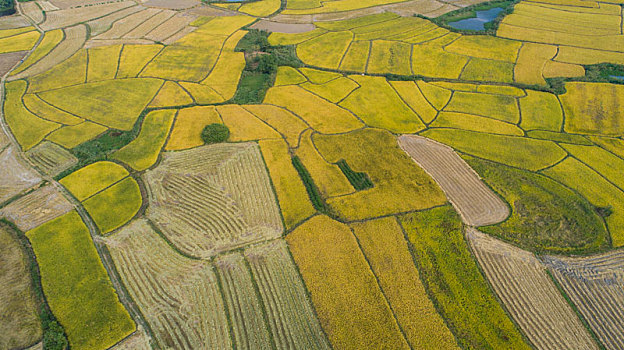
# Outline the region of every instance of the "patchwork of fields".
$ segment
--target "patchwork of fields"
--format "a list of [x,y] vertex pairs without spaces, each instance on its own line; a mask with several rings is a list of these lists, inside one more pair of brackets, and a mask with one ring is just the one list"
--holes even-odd
[[[624,13],[620,0],[533,0],[480,4],[481,0],[269,0],[217,2],[158,0],[35,0],[18,3],[18,14],[0,17],[0,281],[0,349],[93,349],[622,349],[624,328],[624,79]],[[476,10],[506,7],[485,32],[458,31],[445,23],[449,15],[468,19]]]

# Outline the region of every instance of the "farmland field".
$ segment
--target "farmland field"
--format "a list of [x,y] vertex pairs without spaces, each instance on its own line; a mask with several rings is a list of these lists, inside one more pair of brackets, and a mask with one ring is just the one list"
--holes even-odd
[[624,244],[624,0],[234,0],[0,0],[0,241],[0,281],[0,350],[132,349],[621,349],[623,328],[622,251]]

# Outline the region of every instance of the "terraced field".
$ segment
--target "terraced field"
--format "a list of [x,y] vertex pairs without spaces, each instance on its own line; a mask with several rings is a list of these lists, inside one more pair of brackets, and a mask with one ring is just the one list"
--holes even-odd
[[[0,17],[0,217],[16,236],[33,263],[16,253],[19,249],[0,249],[1,271],[23,271],[30,263],[36,288],[40,279],[44,304],[4,312],[24,322],[0,323],[0,349],[61,348],[67,343],[74,349],[385,349],[513,348],[566,349],[623,348],[621,254],[624,237],[624,149],[622,115],[624,60],[621,1],[533,0],[480,4],[482,0],[285,0],[260,0],[251,2],[47,0],[19,2],[17,14]],[[480,32],[454,29],[453,23],[500,7],[502,12]]]

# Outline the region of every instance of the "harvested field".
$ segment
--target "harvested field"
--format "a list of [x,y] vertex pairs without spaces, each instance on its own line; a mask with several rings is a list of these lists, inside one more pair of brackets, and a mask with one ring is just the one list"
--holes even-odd
[[624,348],[624,340],[622,336],[624,332],[624,274],[624,251],[619,250],[584,258],[545,256],[542,260],[552,273],[555,278],[578,309],[605,347],[609,349],[619,349]]
[[598,349],[591,336],[573,310],[566,301],[548,275],[538,259],[534,255],[482,233],[475,229],[468,228],[466,234],[469,242],[487,278],[513,318],[531,342],[538,349],[572,348],[577,349]]
[[265,30],[269,32],[284,33],[292,34],[299,33],[303,33],[311,31],[315,29],[315,27],[313,23],[306,24],[286,23],[270,21],[270,20],[263,19],[253,24],[250,28],[252,29]]
[[144,36],[147,39],[152,40],[158,42],[164,42],[168,38],[179,32],[192,22],[195,18],[194,16],[190,16],[185,14],[177,14],[161,24],[157,27]]
[[415,265],[406,240],[400,226],[394,216],[361,223],[355,223],[351,226],[363,252],[376,276],[381,288],[405,334],[407,340],[413,349],[458,349],[456,340],[433,305],[421,281],[419,273]]
[[4,76],[7,73],[19,62],[24,58],[28,51],[18,51],[15,52],[0,54],[0,76]]
[[91,35],[96,36],[110,29],[113,24],[117,21],[123,18],[145,9],[143,6],[133,6],[128,8],[112,13],[106,16],[95,19],[87,22],[87,24],[91,30]]
[[47,185],[12,202],[8,205],[0,210],[0,216],[11,221],[22,231],[27,231],[65,214],[74,208],[72,205],[61,193],[54,185]]
[[407,153],[436,181],[460,215],[465,223],[471,226],[481,226],[498,223],[506,219],[509,214],[508,206],[486,185],[482,182],[478,174],[448,146],[439,143],[419,136],[411,135],[402,135],[399,139],[399,145]]
[[35,23],[39,24],[45,20],[45,16],[41,9],[36,2],[32,1],[30,2],[19,2],[18,6],[20,6],[21,11],[25,16],[29,18]]
[[181,30],[176,33],[165,40],[164,39],[163,44],[167,45],[171,45],[173,44],[185,36],[195,31],[197,28],[190,26],[186,26]]
[[25,153],[26,157],[31,164],[38,170],[45,175],[53,177],[76,164],[79,160],[65,149],[53,143],[45,141],[40,144],[36,147]]
[[137,325],[137,329],[134,333],[111,348],[111,350],[151,350],[152,348],[150,344],[151,342],[151,337],[149,337],[145,331],[141,326]]
[[227,307],[232,329],[232,338],[236,347],[242,349],[250,349],[254,348],[263,349],[271,348],[273,342],[269,333],[267,322],[263,316],[263,307],[254,285],[251,274],[241,253],[237,252],[221,256],[215,260],[215,265],[219,278],[224,300]]
[[284,240],[277,240],[244,250],[245,258],[249,264],[254,278],[258,286],[267,316],[272,322],[269,323],[275,344],[278,349],[292,348],[297,349],[330,349],[329,345],[325,335],[321,328],[311,304],[307,297],[305,288]]
[[149,0],[144,2],[144,6],[176,10],[186,9],[194,7],[202,2],[196,0],[177,0],[173,1],[169,0]]
[[149,33],[162,24],[167,21],[174,16],[177,12],[170,10],[163,10],[137,26],[133,29],[124,35],[123,38],[128,39],[138,39],[144,37]]
[[26,190],[33,187],[42,181],[41,180],[38,174],[28,166],[24,164],[14,147],[9,146],[0,151],[0,162],[3,166],[0,169],[0,178],[2,181],[0,184],[0,204],[8,200]]
[[39,60],[21,72],[11,77],[11,79],[20,79],[26,77],[34,76],[45,72],[68,60],[73,55],[82,47],[86,40],[87,34],[86,26],[81,24],[76,26],[70,27],[63,29],[64,33],[64,39],[49,52]]
[[139,12],[135,12],[125,17],[120,19],[113,23],[110,29],[96,36],[95,35],[95,39],[101,40],[110,39],[118,39],[122,37],[127,34],[135,28],[159,13],[161,11],[157,9],[145,9]]
[[162,162],[155,168],[146,172],[145,177],[150,197],[150,204],[147,214],[159,227],[167,238],[179,249],[187,254],[202,257],[209,257],[219,252],[264,239],[280,237],[283,229],[278,207],[272,191],[269,177],[265,170],[264,162],[257,146],[251,143],[240,143],[236,144],[218,144],[185,151],[164,153]]
[[0,314],[4,316],[0,318],[0,347],[4,349],[16,349],[25,348],[32,345],[40,340],[42,336],[41,322],[38,311],[39,301],[36,296],[33,284],[33,280],[30,269],[31,259],[27,254],[17,236],[19,234],[6,224],[0,222],[0,256],[2,260],[0,267],[0,282],[3,287],[0,291]]
[[[160,346],[181,349],[194,349],[205,346],[215,349],[230,349],[231,345],[224,302],[220,294],[217,279],[209,263],[205,261],[188,259],[172,249],[151,227],[145,219],[139,219],[111,237],[106,238],[106,243],[116,267],[130,295],[137,304],[154,333],[155,339]],[[190,314],[194,322],[188,322]]]
[[79,23],[85,22],[135,5],[135,1],[117,1],[85,7],[46,12],[45,20],[41,25],[42,29],[47,30],[67,27]]
[[24,17],[17,14],[9,16],[4,16],[0,18],[0,30],[11,29],[25,27],[30,25],[30,22],[24,18]]
[[71,347],[77,350],[102,350],[107,349],[134,332],[136,328],[132,319],[121,303],[102,263],[87,228],[75,210],[25,233],[32,245],[40,270],[42,287],[51,310],[65,330]]
[[286,238],[314,305],[321,324],[326,332],[333,347],[337,349],[389,348],[394,349],[409,349],[408,344],[401,332],[390,308],[376,280],[349,227],[326,216],[316,216],[294,229]]

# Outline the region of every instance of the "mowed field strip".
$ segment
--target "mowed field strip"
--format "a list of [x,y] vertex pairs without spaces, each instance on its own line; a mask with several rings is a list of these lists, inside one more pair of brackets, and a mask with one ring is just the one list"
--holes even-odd
[[466,232],[467,238],[484,272],[497,294],[525,334],[537,349],[573,348],[578,349],[599,349],[571,307],[566,301],[548,275],[538,259],[532,254],[498,240],[470,227]]
[[507,204],[482,182],[478,174],[448,146],[423,137],[411,135],[402,135],[398,140],[401,147],[417,163],[431,175],[445,193],[462,218],[465,223],[471,226],[481,226],[501,222],[510,214]]
[[[155,231],[146,219],[138,219],[105,241],[121,276],[132,297],[138,304],[151,327],[159,346],[180,349],[208,348],[213,349],[250,348],[270,348],[274,346],[286,349],[330,349],[328,343],[306,295],[304,286],[283,240],[272,241],[246,249],[242,252],[231,252],[220,256],[212,263],[206,260],[190,259],[179,254]],[[187,322],[190,314],[194,322]]]
[[265,166],[257,144],[251,143],[237,143],[206,146],[184,151],[165,153],[162,162],[155,169],[147,171],[144,177],[148,186],[150,205],[147,211],[147,216],[154,221],[168,239],[178,248],[188,254],[199,257],[209,257],[219,252],[262,240],[279,237],[283,231],[282,222],[277,204]]
[[624,329],[624,251],[619,250],[590,257],[565,257],[545,256],[542,260],[582,314],[605,347],[611,349],[619,349],[624,348],[624,340],[622,336]]

